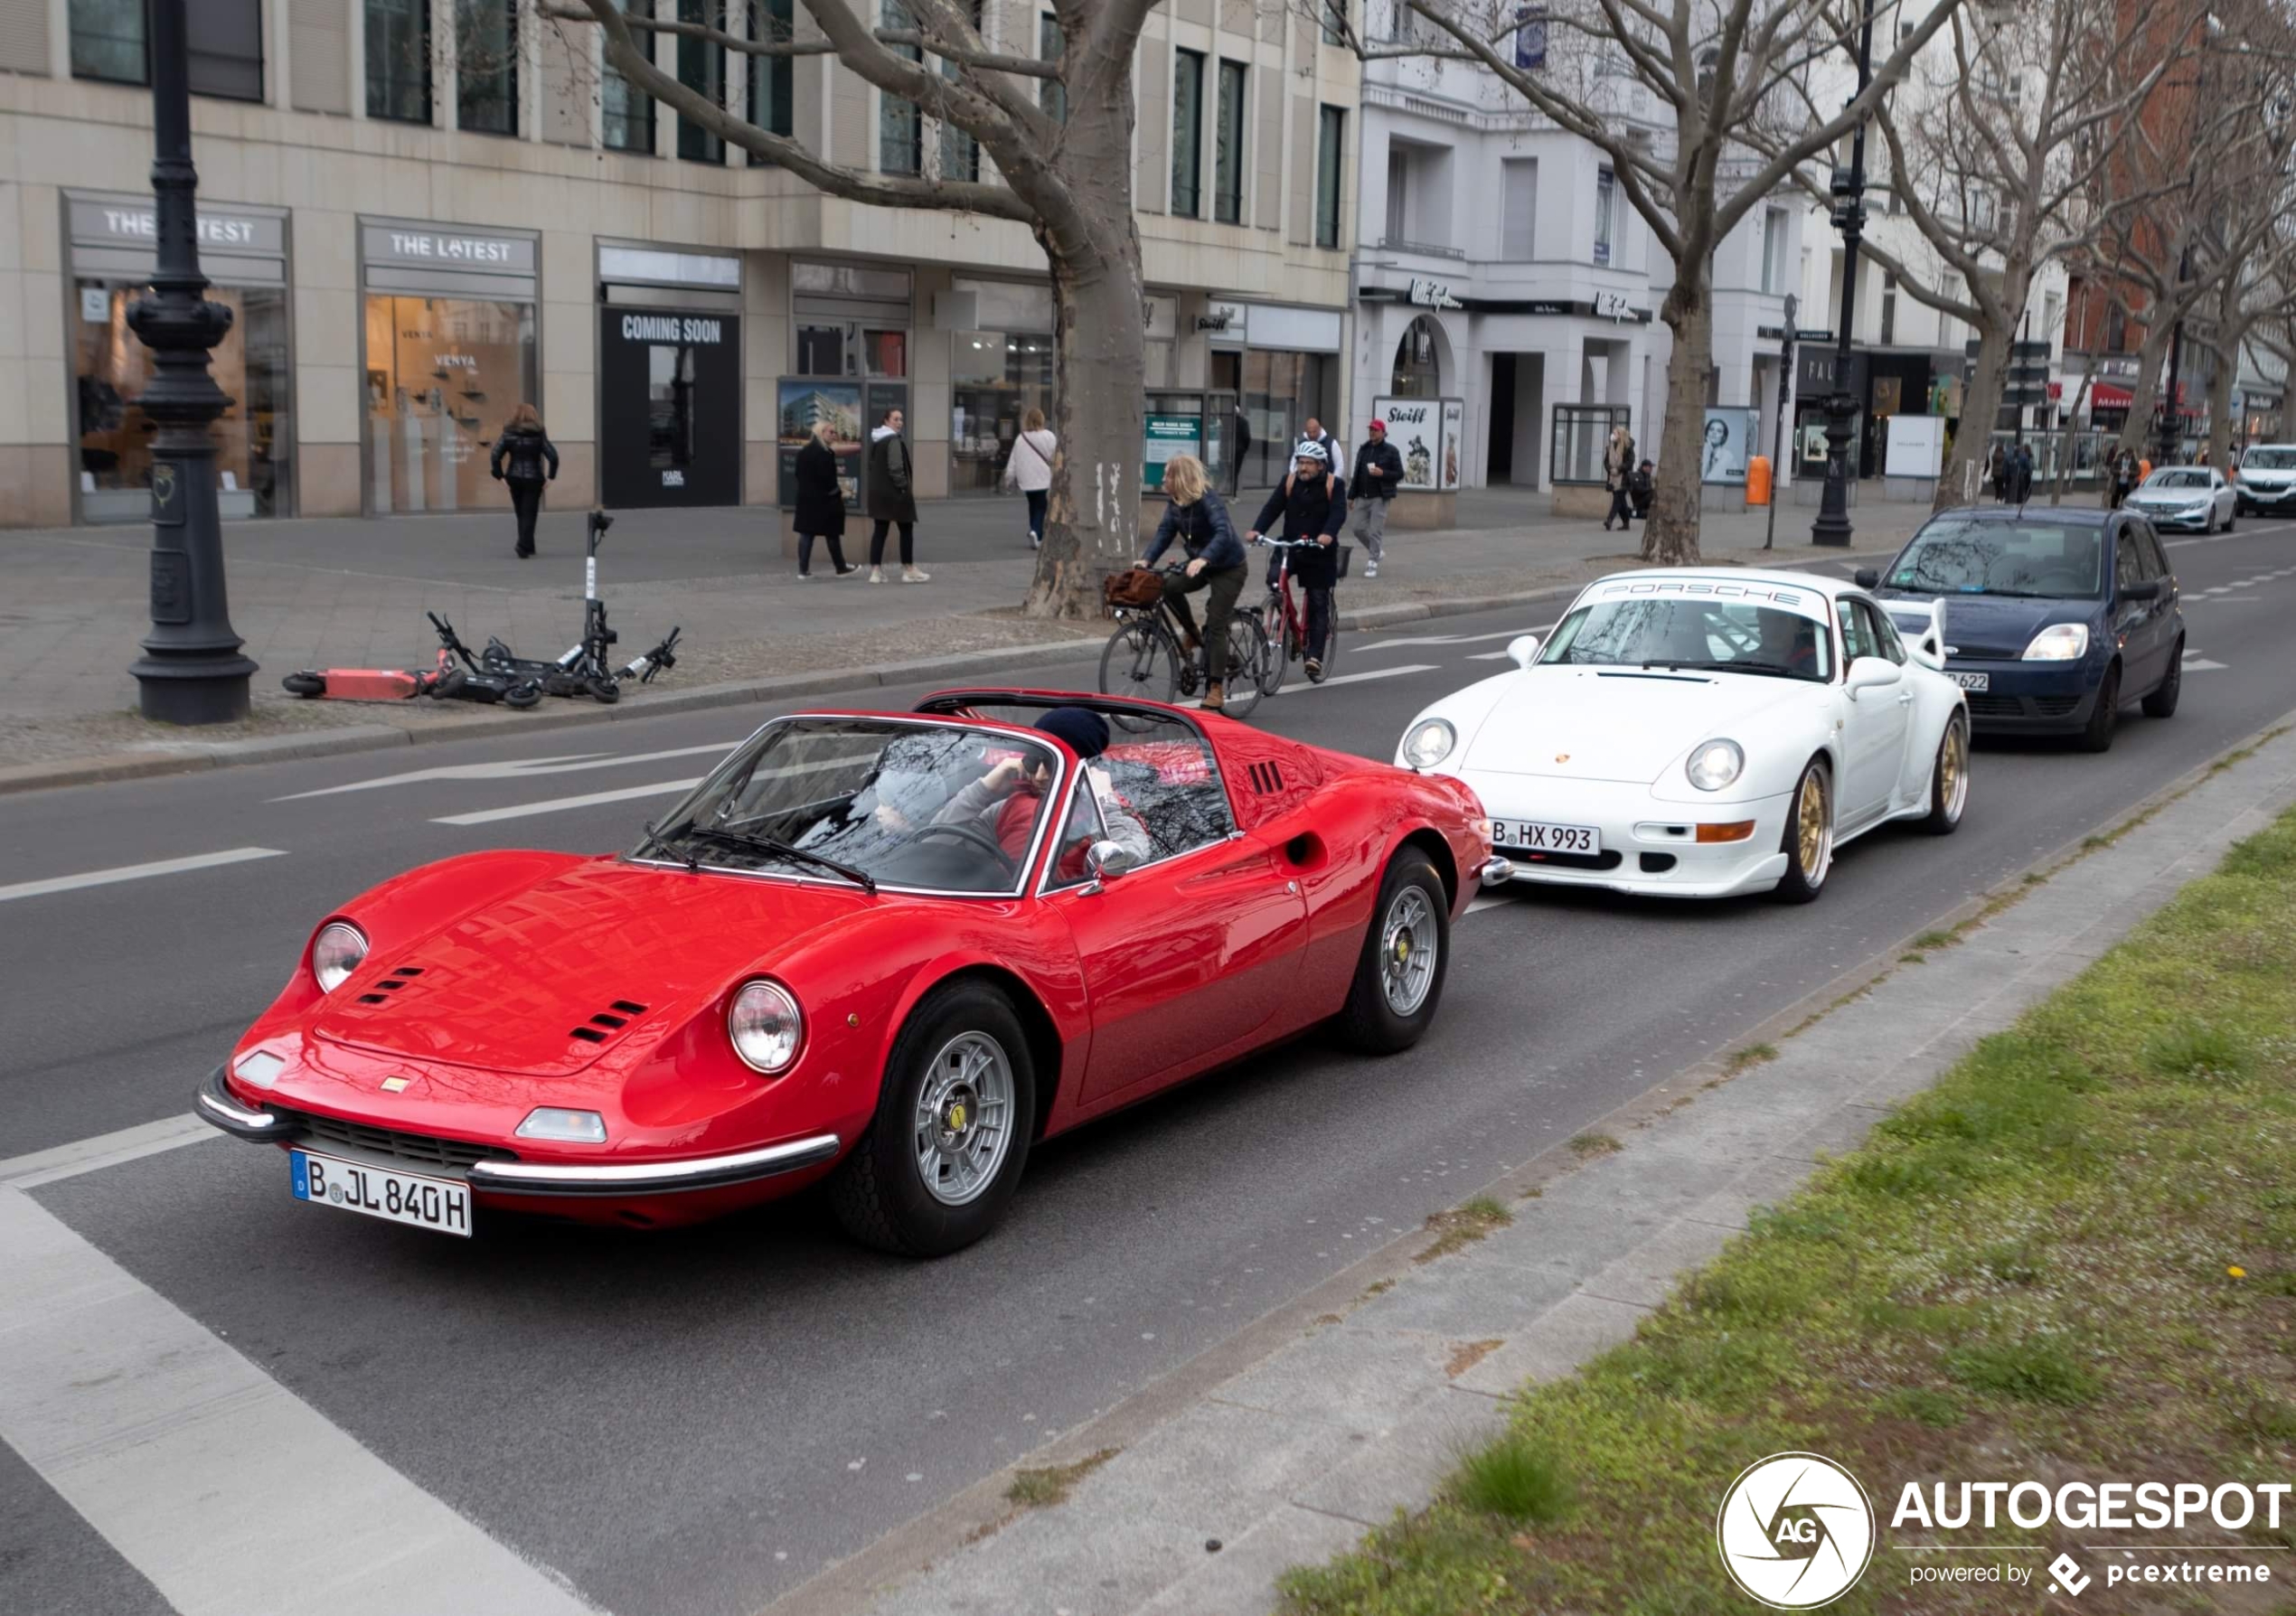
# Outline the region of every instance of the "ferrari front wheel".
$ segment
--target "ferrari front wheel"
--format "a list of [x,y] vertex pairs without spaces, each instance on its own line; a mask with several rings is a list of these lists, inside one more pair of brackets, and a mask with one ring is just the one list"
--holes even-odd
[[1024,1030],[1005,995],[981,982],[957,982],[935,991],[914,1011],[897,1039],[887,1065],[871,1127],[829,1180],[832,1202],[847,1232],[864,1244],[899,1254],[936,1257],[955,1252],[983,1237],[1000,1221],[1022,1171],[1035,1114],[1033,1064]]
[[1336,1025],[1344,1042],[1369,1053],[1394,1054],[1415,1044],[1432,1022],[1439,1001],[1448,962],[1449,903],[1442,879],[1424,854],[1407,850],[1390,862],[1382,880],[1350,989]]
[[1787,869],[1774,894],[1783,903],[1807,903],[1818,897],[1830,872],[1833,849],[1833,809],[1830,773],[1822,760],[1813,758],[1805,767],[1790,801],[1781,849],[1788,860]]

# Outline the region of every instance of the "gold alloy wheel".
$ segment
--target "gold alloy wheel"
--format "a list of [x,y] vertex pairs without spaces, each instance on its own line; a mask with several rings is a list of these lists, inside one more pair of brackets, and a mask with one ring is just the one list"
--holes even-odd
[[1797,806],[1797,852],[1801,873],[1813,885],[1824,878],[1824,860],[1830,830],[1827,794],[1823,775],[1814,767],[1805,772]]
[[1958,820],[1964,805],[1967,789],[1968,738],[1965,728],[1956,721],[1949,724],[1939,763],[1939,800],[1948,819]]

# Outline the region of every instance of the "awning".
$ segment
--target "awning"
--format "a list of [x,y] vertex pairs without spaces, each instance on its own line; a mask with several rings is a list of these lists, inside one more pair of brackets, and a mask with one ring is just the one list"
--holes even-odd
[[2131,390],[2098,381],[2092,385],[2090,401],[2093,408],[2126,409],[2132,405],[2133,395]]

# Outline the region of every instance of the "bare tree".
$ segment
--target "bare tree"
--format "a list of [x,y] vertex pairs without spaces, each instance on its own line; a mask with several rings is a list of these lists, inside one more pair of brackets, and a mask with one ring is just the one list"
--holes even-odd
[[[1365,58],[1450,54],[1482,63],[1548,120],[1604,153],[1620,188],[1672,265],[1673,279],[1660,312],[1673,338],[1657,484],[1643,540],[1644,557],[1670,563],[1698,559],[1700,493],[1697,456],[1712,362],[1712,254],[1727,236],[1813,155],[1830,146],[1863,121],[1955,11],[1959,0],[1935,0],[1876,67],[1871,85],[1832,114],[1812,114],[1802,83],[1819,58],[1857,46],[1858,0],[1552,0],[1529,6],[1517,0],[1394,0],[1430,24],[1444,42],[1353,42]],[[1545,26],[1547,48],[1541,66],[1518,66],[1514,35],[1534,15]],[[1877,18],[1896,19],[1899,0],[1874,0]],[[1657,120],[1637,109],[1643,95],[1656,100]]]
[[[1017,221],[1029,228],[1048,258],[1056,312],[1058,434],[1047,530],[1025,607],[1032,615],[1082,616],[1098,612],[1097,579],[1136,553],[1144,406],[1145,310],[1142,250],[1133,211],[1134,55],[1152,0],[1051,0],[1064,43],[1054,60],[990,42],[966,0],[899,0],[871,23],[855,10],[880,0],[806,0],[790,38],[749,38],[716,22],[675,21],[625,12],[614,0],[544,1],[546,16],[601,30],[606,61],[628,84],[732,146],[776,165],[831,196],[879,206],[958,211]],[[763,128],[655,65],[649,37],[659,33],[698,38],[741,56],[832,56],[870,85],[976,142],[994,177],[947,174],[940,164],[941,143],[925,140],[921,174],[877,174],[835,163],[797,139]]]

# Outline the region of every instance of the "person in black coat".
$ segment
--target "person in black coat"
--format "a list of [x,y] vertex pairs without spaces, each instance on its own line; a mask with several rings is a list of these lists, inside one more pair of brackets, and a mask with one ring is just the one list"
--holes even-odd
[[795,509],[792,522],[799,537],[798,578],[809,579],[813,549],[816,537],[825,540],[835,576],[842,577],[859,569],[843,557],[841,541],[845,524],[846,508],[836,455],[831,446],[832,425],[826,419],[816,422],[808,441],[795,456]]
[[885,582],[882,563],[889,525],[899,526],[903,583],[924,583],[930,576],[914,565],[914,531],[917,515],[913,479],[913,462],[907,439],[901,434],[906,420],[901,409],[888,409],[880,425],[872,432],[866,469],[864,506],[873,523],[870,543],[870,583]]
[[1344,524],[1348,499],[1341,477],[1331,470],[1329,454],[1322,445],[1304,439],[1295,446],[1294,470],[1270,495],[1247,538],[1256,541],[1282,523],[1282,538],[1311,541],[1311,548],[1291,551],[1291,572],[1305,591],[1308,624],[1303,668],[1313,683],[1322,678],[1322,656],[1330,629],[1337,570],[1336,540]]
[[1356,514],[1355,533],[1367,556],[1366,578],[1376,578],[1382,556],[1385,527],[1389,503],[1400,489],[1405,467],[1400,452],[1388,440],[1386,423],[1375,418],[1369,424],[1367,440],[1358,450],[1347,494]]
[[522,559],[535,554],[535,528],[546,482],[555,480],[560,465],[560,455],[550,440],[532,405],[522,402],[513,412],[490,454],[491,475],[508,485],[517,521],[517,541],[514,553]]

